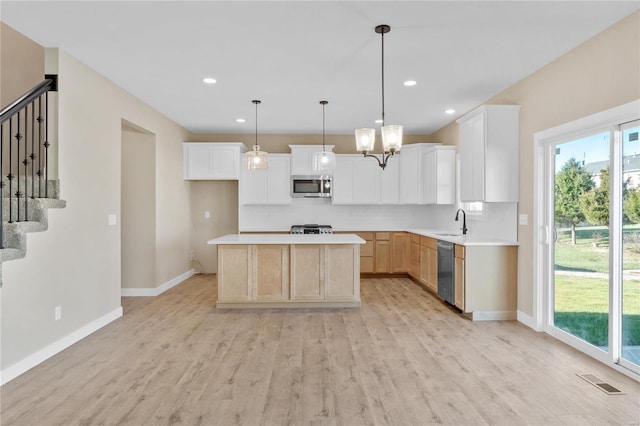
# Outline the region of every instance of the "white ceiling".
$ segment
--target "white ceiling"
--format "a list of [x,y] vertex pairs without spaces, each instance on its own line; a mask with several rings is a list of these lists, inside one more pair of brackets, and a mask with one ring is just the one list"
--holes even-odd
[[[279,1],[179,1],[103,2],[91,1],[4,1],[0,5],[0,19],[42,45],[63,49],[191,131],[198,133],[254,133],[255,111],[251,99],[263,100],[258,112],[259,133],[322,133],[322,108],[318,102],[326,98],[326,130],[328,134],[347,134],[360,127],[373,127],[381,111],[381,39],[373,30],[379,24],[390,24],[392,31],[385,36],[386,124],[404,124],[406,134],[429,134],[638,9],[639,1],[536,1],[532,2],[384,1]],[[208,86],[201,81],[206,76],[217,78],[217,84]],[[402,86],[408,78],[419,82],[415,87]],[[452,117],[444,113],[445,108],[455,108],[458,112]],[[235,122],[241,117],[247,120],[243,125]]]

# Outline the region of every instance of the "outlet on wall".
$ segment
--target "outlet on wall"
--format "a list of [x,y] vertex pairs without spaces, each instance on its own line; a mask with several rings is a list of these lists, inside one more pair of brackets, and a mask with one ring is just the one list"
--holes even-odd
[[210,213],[209,211],[205,211],[204,214],[205,219],[209,219],[210,217]]
[[54,317],[56,321],[61,319],[61,306],[56,306],[54,309]]

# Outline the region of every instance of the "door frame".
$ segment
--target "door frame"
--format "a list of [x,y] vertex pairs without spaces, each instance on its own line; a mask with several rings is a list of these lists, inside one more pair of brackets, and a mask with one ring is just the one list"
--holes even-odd
[[[534,134],[534,194],[533,241],[534,245],[533,256],[533,292],[532,327],[537,331],[543,331],[631,377],[637,379],[638,375],[617,363],[619,358],[619,343],[612,341],[614,327],[620,327],[619,320],[615,319],[609,323],[610,338],[609,343],[613,351],[605,352],[550,325],[552,304],[548,283],[552,282],[553,270],[550,259],[554,237],[554,231],[548,222],[548,218],[553,217],[554,199],[554,183],[548,168],[552,147],[558,143],[600,132],[610,131],[620,124],[640,118],[640,99],[539,132]],[[620,144],[615,144],[613,138],[619,138],[618,132],[613,132],[610,149],[610,158],[621,154]],[[613,182],[622,175],[619,165],[614,166],[612,161],[611,176]],[[619,314],[620,304],[612,302],[618,290],[610,293],[610,306]],[[614,245],[619,239],[616,223],[612,223],[610,228],[615,230],[612,234]],[[610,267],[610,274],[621,274],[621,268]],[[610,259],[619,259],[619,254],[610,249]],[[620,182],[615,182],[615,186],[611,186],[611,192],[620,186]],[[614,213],[623,207],[612,205]],[[611,279],[618,280],[622,278],[609,275]]]

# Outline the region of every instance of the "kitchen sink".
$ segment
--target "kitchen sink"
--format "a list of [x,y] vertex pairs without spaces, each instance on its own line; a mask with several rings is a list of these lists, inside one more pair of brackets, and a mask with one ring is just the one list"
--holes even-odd
[[437,233],[434,235],[443,236],[462,236],[462,234],[456,233]]

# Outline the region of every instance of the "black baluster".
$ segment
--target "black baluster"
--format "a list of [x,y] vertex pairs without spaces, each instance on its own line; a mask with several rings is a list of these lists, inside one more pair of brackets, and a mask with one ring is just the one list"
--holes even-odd
[[38,125],[38,172],[37,172],[39,184],[38,197],[42,199],[42,161],[41,163],[42,155],[42,125],[43,121],[42,114],[42,95],[38,99],[38,103],[39,111],[37,120],[39,124]]
[[13,223],[13,196],[12,183],[13,179],[12,168],[13,170],[12,161],[12,151],[13,142],[12,144],[13,130],[13,118],[9,118],[9,173],[7,177],[9,184],[9,223]]
[[24,158],[23,162],[24,168],[24,194],[25,204],[24,221],[28,221],[28,167],[29,163],[28,158],[28,123],[29,111],[28,104],[25,108],[24,133]]
[[4,197],[4,189],[5,185],[3,173],[3,168],[4,136],[4,125],[0,125],[0,198],[1,202],[0,207],[0,249],[4,249],[4,206],[5,202]]
[[22,138],[22,134],[20,132],[20,125],[21,121],[20,120],[21,112],[17,112],[17,132],[15,136],[17,145],[16,167],[17,177],[16,175],[17,189],[16,195],[17,201],[17,222],[20,222],[20,199],[22,195],[20,189],[19,169],[20,159],[20,142]]
[[48,90],[45,94],[45,140],[44,144],[45,150],[45,198],[48,198],[48,150],[49,146],[48,135]]
[[31,161],[31,176],[32,182],[31,188],[32,186],[31,198],[35,200],[35,157],[36,159],[35,150],[35,118],[36,120],[35,113],[35,99],[31,104],[32,115],[31,118],[31,153],[30,157]]

